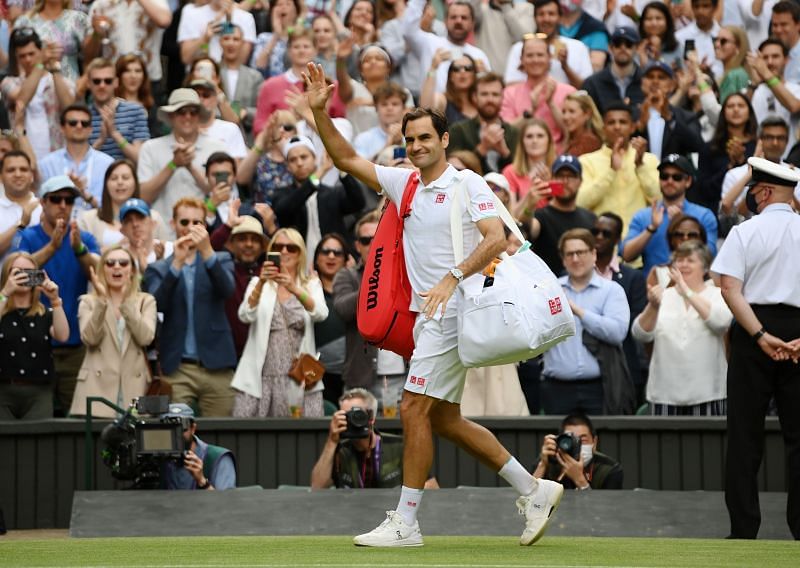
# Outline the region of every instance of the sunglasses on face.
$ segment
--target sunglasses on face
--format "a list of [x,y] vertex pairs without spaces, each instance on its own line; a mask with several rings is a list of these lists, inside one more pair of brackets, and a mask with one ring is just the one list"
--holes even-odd
[[182,219],[181,218],[178,222],[181,226],[185,227],[190,225],[203,225],[206,223],[202,220]]
[[271,252],[281,252],[285,251],[291,254],[299,253],[300,249],[298,245],[290,243],[274,243],[271,248]]
[[451,71],[453,72],[460,72],[464,71],[469,72],[473,72],[475,69],[474,65],[468,64],[462,65],[458,65],[454,64],[450,66]]
[[356,240],[363,246],[369,246],[372,242],[374,238],[374,236],[359,236]]
[[630,49],[634,47],[634,43],[628,40],[624,39],[614,39],[616,40],[612,40],[611,45],[614,47],[625,47]]
[[602,235],[606,240],[611,238],[615,235],[611,230],[605,229],[595,228],[590,229],[591,234],[596,237]]
[[174,113],[179,116],[184,116],[188,115],[193,117],[199,115],[199,109],[195,107],[184,107],[178,110]]
[[104,84],[108,85],[112,85],[114,81],[114,78],[94,78],[93,77],[92,82],[95,86],[98,86],[104,83]]
[[687,175],[682,173],[671,173],[673,174],[663,172],[659,174],[659,178],[662,182],[671,179],[676,182],[684,181],[687,177]]
[[48,196],[47,199],[52,203],[57,205],[63,203],[70,206],[74,205],[76,199],[75,196],[69,195],[71,196]]
[[699,239],[701,236],[699,232],[695,231],[683,232],[679,231],[675,231],[669,236],[672,238],[678,238],[686,240],[691,239]]
[[727,44],[732,42],[733,41],[727,38],[720,38],[718,37],[713,39],[713,42],[719,44],[720,46],[724,46]]
[[69,119],[64,122],[71,127],[76,127],[80,125],[82,128],[87,128],[91,126],[91,120],[85,120]]
[[328,256],[332,254],[337,258],[344,257],[344,252],[342,249],[322,248],[318,253],[323,256]]
[[130,259],[125,258],[123,259],[117,259],[107,258],[105,261],[105,266],[112,268],[115,266],[118,266],[122,268],[128,267],[130,264]]

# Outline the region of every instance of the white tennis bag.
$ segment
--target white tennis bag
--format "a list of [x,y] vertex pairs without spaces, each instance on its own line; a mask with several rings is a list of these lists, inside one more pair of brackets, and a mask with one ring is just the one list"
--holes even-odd
[[[558,280],[545,263],[533,251],[504,205],[494,196],[495,206],[502,220],[523,245],[514,255],[501,254],[503,260],[496,267],[493,285],[485,288],[477,295],[467,296],[462,286],[457,287],[461,303],[458,315],[458,352],[464,367],[483,367],[517,362],[535,357],[562,341],[575,334],[575,324],[568,300]],[[466,198],[466,183],[460,183],[456,189],[451,211],[451,228],[456,264],[463,262],[463,236],[461,222],[461,200]]]

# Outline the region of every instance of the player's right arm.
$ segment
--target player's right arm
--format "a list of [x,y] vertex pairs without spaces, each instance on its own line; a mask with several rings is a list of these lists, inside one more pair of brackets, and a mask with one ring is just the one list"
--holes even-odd
[[382,190],[378,181],[376,169],[373,163],[358,155],[354,149],[338,131],[332,121],[325,108],[326,104],[334,89],[334,85],[328,85],[325,80],[324,73],[321,66],[313,63],[309,63],[307,72],[303,74],[306,84],[306,95],[315,120],[317,131],[323,143],[335,166],[341,171],[347,172],[363,182],[379,194]]

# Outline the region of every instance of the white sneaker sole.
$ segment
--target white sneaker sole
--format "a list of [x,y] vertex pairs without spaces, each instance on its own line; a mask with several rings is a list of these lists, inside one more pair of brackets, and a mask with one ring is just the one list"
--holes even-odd
[[360,547],[392,548],[397,547],[422,547],[424,543],[421,539],[419,542],[413,541],[407,539],[395,541],[391,541],[382,543],[372,543],[365,541],[360,541],[358,536],[353,539],[354,545]]
[[520,545],[525,546],[529,546],[534,544],[544,536],[550,521],[558,508],[564,492],[563,486],[559,484],[555,488],[556,490],[553,502],[552,501],[550,511],[546,520],[538,532],[531,538],[527,541],[521,537],[520,541]]

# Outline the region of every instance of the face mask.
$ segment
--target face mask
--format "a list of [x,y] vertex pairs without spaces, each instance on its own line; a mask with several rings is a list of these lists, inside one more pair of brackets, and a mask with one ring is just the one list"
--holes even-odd
[[593,457],[593,444],[582,444],[581,447],[580,454],[583,461],[584,466],[586,466],[592,461]]
[[747,208],[752,214],[757,215],[758,213],[758,204],[755,195],[749,190],[745,198],[745,203]]

